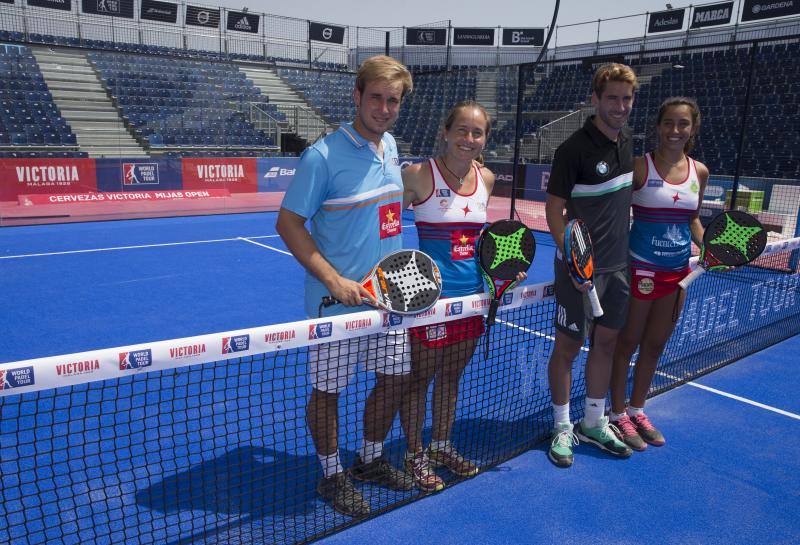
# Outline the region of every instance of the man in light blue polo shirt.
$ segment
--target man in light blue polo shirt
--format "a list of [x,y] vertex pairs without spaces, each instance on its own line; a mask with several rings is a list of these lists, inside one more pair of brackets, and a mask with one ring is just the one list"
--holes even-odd
[[[412,77],[404,65],[389,57],[379,56],[366,60],[359,69],[353,94],[357,109],[355,120],[311,146],[304,153],[284,198],[277,222],[278,232],[294,256],[308,270],[305,282],[305,309],[309,318],[319,315],[321,299],[329,294],[342,303],[324,310],[327,316],[365,310],[362,299],[371,297],[359,282],[384,255],[401,248],[401,211],[403,188],[396,143],[387,131],[397,119],[402,98],[412,90]],[[411,477],[388,463],[382,455],[383,443],[390,429],[410,376],[410,359],[404,331],[365,339],[327,343],[309,348],[309,365],[313,389],[307,408],[307,421],[324,474],[317,490],[338,511],[349,516],[363,516],[369,513],[369,505],[355,488],[341,464],[338,447],[338,396],[354,373],[359,360],[376,373],[376,385],[365,403],[363,445],[350,473],[354,478],[401,490],[409,490],[414,486]],[[310,220],[310,233],[305,227]]]

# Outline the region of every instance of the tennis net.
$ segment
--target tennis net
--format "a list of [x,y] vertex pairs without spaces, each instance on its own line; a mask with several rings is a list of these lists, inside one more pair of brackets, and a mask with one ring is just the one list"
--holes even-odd
[[[309,347],[338,340],[341,346],[364,348],[369,335],[380,344],[386,330],[404,331],[411,326],[441,327],[433,324],[484,314],[489,304],[487,296],[441,300],[433,310],[411,319],[371,312],[40,359],[0,364],[0,542],[17,544],[298,543],[310,541],[354,523],[354,519],[337,513],[314,492],[322,472],[306,425],[306,404],[309,393]],[[495,325],[490,331],[488,352],[482,337],[461,379],[452,442],[462,454],[482,468],[492,467],[534,446],[548,436],[552,425],[546,366],[554,342],[552,284],[522,286],[505,296]],[[652,391],[654,395],[800,332],[797,256],[800,238],[771,244],[758,264],[724,274],[706,273],[691,286],[683,315],[660,363]],[[339,398],[339,441],[343,465],[350,468],[362,441],[364,403],[374,384],[374,375],[360,370]],[[375,515],[423,496],[418,490],[394,491],[368,484],[357,484]],[[572,418],[579,419],[583,410],[585,349],[573,369]],[[384,444],[385,457],[400,468],[406,440],[396,419]],[[429,440],[432,426],[429,409],[424,435]],[[442,473],[449,486],[458,480],[450,473]]]

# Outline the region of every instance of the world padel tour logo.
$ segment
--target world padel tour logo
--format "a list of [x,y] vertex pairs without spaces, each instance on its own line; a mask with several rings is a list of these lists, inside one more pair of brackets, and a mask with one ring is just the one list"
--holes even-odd
[[448,198],[452,195],[450,189],[436,189],[435,192],[435,196],[441,198],[443,197]]
[[156,185],[160,182],[158,167],[158,163],[123,163],[122,168],[124,185]]
[[463,302],[454,302],[450,303],[446,303],[445,312],[445,316],[453,316],[462,314],[463,310]]
[[222,340],[222,353],[225,354],[240,352],[249,350],[250,335],[243,335],[228,337],[224,337]]
[[379,207],[379,218],[380,238],[383,239],[395,236],[401,234],[401,210],[399,202],[394,202]]
[[119,366],[120,370],[133,370],[151,366],[153,361],[151,349],[144,349],[146,350],[141,350],[119,353]]
[[513,302],[514,296],[513,292],[510,292],[503,295],[502,302],[503,305],[509,305]]
[[403,322],[403,318],[401,315],[393,314],[383,314],[383,327],[400,326]]
[[32,366],[27,367],[3,370],[0,370],[0,390],[4,390],[21,387],[30,386],[35,385],[34,374],[34,370]]
[[458,230],[451,233],[451,258],[454,260],[461,260],[474,258],[475,253],[475,233],[473,232],[462,231]]
[[324,323],[312,324],[309,325],[309,330],[308,339],[312,340],[330,337],[332,333],[332,322],[322,322]]
[[550,297],[554,295],[554,286],[553,284],[549,284],[544,287],[543,294],[546,297]]

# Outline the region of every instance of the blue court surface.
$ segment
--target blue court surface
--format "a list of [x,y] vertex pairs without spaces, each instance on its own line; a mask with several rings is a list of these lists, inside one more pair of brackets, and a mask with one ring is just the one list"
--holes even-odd
[[[577,448],[574,468],[557,470],[546,458],[546,443],[470,480],[319,541],[323,543],[473,543],[477,544],[580,543],[797,543],[800,532],[800,432],[800,384],[793,355],[800,346],[799,335],[649,401],[648,412],[667,437],[668,445],[635,454],[630,460],[614,460],[582,444]],[[0,330],[0,362],[4,362],[237,329],[304,319],[302,300],[304,274],[274,231],[275,213],[0,228],[0,293],[4,293]],[[200,421],[226,430],[207,444],[185,445],[180,437],[144,437],[143,446],[158,466],[158,449],[168,447],[185,454],[189,470],[163,475],[164,480],[143,492],[137,482],[146,466],[131,468],[122,457],[92,475],[96,454],[86,448],[87,479],[94,488],[92,499],[112,508],[135,495],[138,505],[166,513],[171,524],[191,524],[192,513],[205,513],[210,523],[231,510],[257,524],[306,519],[318,504],[311,480],[296,491],[298,512],[270,513],[247,496],[172,505],[158,503],[160,491],[173,485],[212,482],[220,489],[237,484],[227,481],[226,467],[245,464],[279,491],[288,475],[301,481],[319,468],[314,455],[298,456],[282,451],[307,451],[307,437],[285,437],[276,424],[272,433],[262,428],[273,419],[262,407],[261,391],[233,380],[223,365],[197,372],[222,384],[218,392],[206,394],[191,372],[176,372],[173,387],[177,400],[163,425],[180,427],[187,413],[201,412]],[[280,367],[267,364],[251,373],[286,385],[275,392],[287,430],[304,429],[305,384]],[[529,281],[535,284],[552,278],[553,243],[549,235],[537,234],[538,250]],[[214,411],[229,389],[228,379],[253,400],[238,399],[241,422],[218,422]],[[120,386],[120,399],[160,396],[160,378]],[[123,416],[112,423],[129,434],[144,435],[142,413],[122,407]],[[99,520],[106,537],[121,524],[132,531],[148,518],[124,511],[116,521]],[[42,483],[69,485],[69,468],[56,459],[56,475],[42,474]],[[77,409],[86,398],[105,401],[102,389],[77,389],[73,393]],[[404,230],[407,247],[416,247],[415,229],[407,220]],[[180,406],[182,392],[208,406]],[[91,507],[77,497],[79,521]],[[104,441],[126,442],[122,434]],[[365,387],[353,393],[362,400]],[[202,435],[202,430],[189,429],[187,433]],[[168,527],[157,535],[170,536]],[[198,445],[210,450],[192,451]]]

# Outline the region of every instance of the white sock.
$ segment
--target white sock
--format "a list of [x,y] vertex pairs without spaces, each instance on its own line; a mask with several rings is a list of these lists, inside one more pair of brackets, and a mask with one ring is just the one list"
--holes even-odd
[[317,454],[319,460],[322,466],[324,476],[328,478],[336,474],[344,471],[339,458],[339,454],[338,450],[333,454],[329,455]]
[[610,418],[611,422],[616,422],[626,414],[625,412],[621,413],[616,413],[612,411],[610,413]]
[[587,428],[594,428],[599,426],[600,419],[603,417],[605,410],[605,398],[591,398],[587,396],[585,400],[585,412],[584,423]]
[[369,463],[373,461],[381,456],[382,452],[383,442],[372,442],[364,439],[362,447],[360,453],[361,459],[365,464]]
[[451,449],[451,445],[449,440],[440,441],[436,440],[432,440],[430,446],[431,450],[445,451],[449,451]]
[[557,428],[561,424],[570,424],[570,406],[568,401],[566,404],[562,405],[553,404],[553,409],[554,423]]
[[626,409],[627,414],[631,417],[644,413],[644,408],[639,408],[631,406],[628,406],[627,411]]

